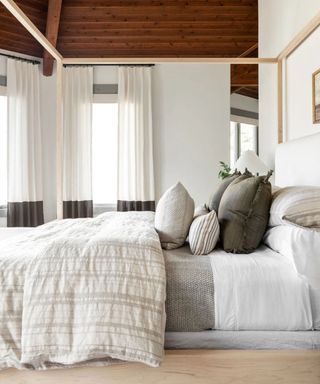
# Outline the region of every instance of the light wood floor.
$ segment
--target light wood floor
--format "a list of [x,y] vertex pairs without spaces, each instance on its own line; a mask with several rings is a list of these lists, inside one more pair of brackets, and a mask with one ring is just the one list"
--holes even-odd
[[245,351],[189,350],[166,351],[166,356],[161,368],[150,368],[141,364],[124,364],[105,367],[88,367],[69,369],[32,372],[28,371],[8,370],[0,371],[0,384],[82,384],[86,383],[99,384],[205,384],[209,383],[222,384],[280,384],[284,383],[293,384],[320,384],[320,351]]

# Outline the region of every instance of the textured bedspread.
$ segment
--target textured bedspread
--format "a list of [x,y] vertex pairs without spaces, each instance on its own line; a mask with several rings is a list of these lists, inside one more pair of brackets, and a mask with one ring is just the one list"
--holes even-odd
[[307,330],[312,329],[312,317],[308,283],[303,277],[299,275],[290,259],[263,245],[252,254],[229,254],[220,249],[216,249],[207,256],[193,256],[188,246],[181,248],[164,252],[167,278],[167,299],[166,303],[167,319],[166,331],[187,332],[193,332],[213,329],[217,330],[234,331],[244,330],[257,331],[284,331]]
[[140,361],[152,366],[158,366],[162,360],[164,339],[165,312],[164,308],[166,283],[163,257],[158,237],[153,225],[154,217],[152,213],[130,213],[106,213],[94,219],[65,220],[50,223],[29,234],[3,242],[0,251],[0,367],[32,368],[36,369],[92,362],[106,364],[115,360]]
[[186,247],[171,251],[164,251],[165,258],[167,281],[167,293],[166,310],[167,316],[166,331],[177,331],[192,332],[215,329],[215,297],[213,272],[211,267],[210,256],[193,256]]

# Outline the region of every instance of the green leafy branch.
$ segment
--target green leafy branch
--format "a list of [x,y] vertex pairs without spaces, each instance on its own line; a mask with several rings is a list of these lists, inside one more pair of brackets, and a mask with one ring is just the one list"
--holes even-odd
[[230,176],[231,174],[231,169],[229,165],[222,161],[219,162],[222,169],[219,171],[218,176],[222,180]]

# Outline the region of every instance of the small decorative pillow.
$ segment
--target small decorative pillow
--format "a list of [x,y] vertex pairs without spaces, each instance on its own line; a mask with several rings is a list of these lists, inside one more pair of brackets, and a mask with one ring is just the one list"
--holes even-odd
[[219,227],[219,223],[218,218],[215,211],[212,211],[206,214],[198,216],[194,219],[191,225],[189,233],[189,241],[191,252],[195,255],[205,255],[211,252],[215,247],[218,241],[220,232]]
[[320,228],[320,187],[296,186],[294,187],[289,187],[283,188],[275,192],[273,196],[273,199],[270,210],[270,216],[269,225],[272,227],[279,225],[291,223],[303,227]]
[[167,190],[160,199],[157,206],[155,216],[155,228],[159,235],[162,247],[165,249],[174,249],[183,246],[187,237],[189,229],[193,219],[194,211],[194,202],[185,187],[179,182]]
[[269,212],[272,196],[271,189],[271,185],[268,180],[272,173],[271,171],[267,176],[261,176],[251,177],[244,179],[238,178],[231,183],[223,194],[220,204],[218,214],[220,226],[222,246],[226,252],[239,253],[252,253],[259,245],[267,228],[269,217]]

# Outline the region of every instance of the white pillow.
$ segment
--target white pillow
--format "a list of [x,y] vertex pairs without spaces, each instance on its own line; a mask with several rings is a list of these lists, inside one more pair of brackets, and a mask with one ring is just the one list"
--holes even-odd
[[215,247],[218,241],[220,232],[219,223],[215,210],[210,212],[196,217],[193,221],[190,228],[189,235],[189,241],[191,252],[195,255],[205,255],[211,252]]
[[185,187],[179,182],[167,190],[160,199],[157,206],[155,216],[155,228],[159,235],[162,246],[165,249],[173,249],[178,248],[184,245],[194,214],[194,202],[185,188]]
[[307,279],[310,289],[310,295],[313,318],[313,323],[314,329],[320,329],[320,232],[316,230],[294,226],[283,225],[269,229],[266,234],[264,240],[265,244],[275,251],[291,259],[295,266],[298,273]]
[[274,193],[270,211],[269,225],[273,227],[278,225],[290,223],[304,227],[316,228],[320,228],[320,187],[308,187],[299,186],[295,187],[289,187],[283,188]]

